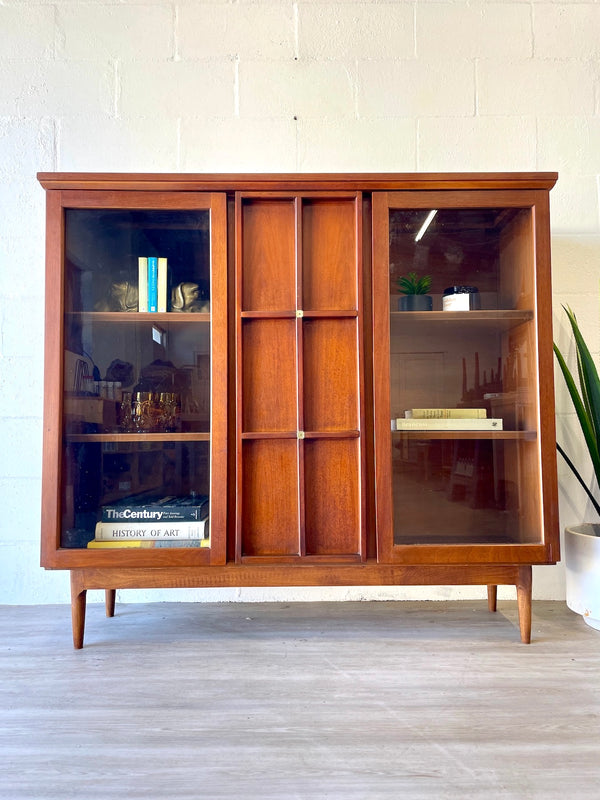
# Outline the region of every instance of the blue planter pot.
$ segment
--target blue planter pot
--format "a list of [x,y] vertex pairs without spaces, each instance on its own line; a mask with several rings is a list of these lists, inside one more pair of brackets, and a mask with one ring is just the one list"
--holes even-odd
[[400,295],[398,307],[400,311],[432,311],[432,297],[429,295]]

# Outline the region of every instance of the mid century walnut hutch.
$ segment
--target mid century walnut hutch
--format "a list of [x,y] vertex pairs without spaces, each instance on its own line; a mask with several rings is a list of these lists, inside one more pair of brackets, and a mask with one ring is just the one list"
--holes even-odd
[[[38,177],[47,194],[46,347],[43,485],[42,566],[70,570],[74,645],[83,647],[86,590],[105,589],[108,616],[112,616],[118,588],[431,584],[487,584],[490,610],[495,610],[497,584],[516,585],[522,642],[530,641],[532,564],[553,564],[559,559],[554,418],[548,196],[556,174],[347,174],[305,175],[42,174]],[[200,541],[95,543],[96,526],[107,506],[154,495],[209,497],[208,537]],[[140,257],[167,258],[167,310],[146,311],[138,281]],[[177,398],[172,424],[130,425],[131,401],[146,391]],[[399,311],[398,279],[411,272],[431,276],[432,310]],[[415,409],[475,409],[491,423],[423,423],[405,431],[405,412]],[[450,287],[477,289],[477,303],[446,311],[442,293]],[[175,299],[191,288],[194,294],[187,310]]]

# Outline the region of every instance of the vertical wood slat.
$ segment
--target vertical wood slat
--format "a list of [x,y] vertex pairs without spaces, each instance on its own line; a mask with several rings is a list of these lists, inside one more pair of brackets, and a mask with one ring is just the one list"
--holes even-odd
[[390,387],[389,364],[390,342],[389,275],[388,267],[389,247],[389,197],[387,192],[379,192],[373,195],[372,206],[372,243],[373,341],[372,357],[373,361],[375,453],[375,523],[377,534],[377,557],[379,561],[392,561],[393,523],[393,502],[391,461],[390,402]]
[[62,324],[64,309],[64,272],[63,268],[64,238],[64,213],[62,205],[62,191],[47,191],[46,198],[46,285],[44,357],[44,412],[42,506],[41,522],[42,526],[42,563],[46,565],[52,563],[53,555],[60,546],[61,504],[60,500],[62,455],[61,448],[63,381],[64,361],[63,357]]
[[[357,326],[358,348],[360,444],[360,548],[361,560],[365,561],[374,554],[374,548],[369,552],[368,535],[375,536],[375,528],[371,514],[374,509],[370,504],[368,496],[369,480],[374,487],[374,474],[370,471],[372,455],[373,430],[372,425],[372,372],[367,375],[367,363],[372,371],[371,360],[366,357],[366,343],[370,341],[371,331],[367,331],[367,324],[372,320],[372,306],[370,286],[372,267],[370,250],[366,248],[368,239],[370,242],[371,206],[371,198],[366,198],[362,192],[357,192],[355,213],[356,223],[356,244],[357,282],[356,286],[358,310]],[[369,225],[365,236],[365,224],[367,220]],[[368,309],[364,304],[368,297]],[[371,420],[367,426],[369,415]]]
[[235,224],[235,243],[234,266],[235,284],[234,293],[235,335],[235,477],[235,539],[234,552],[235,560],[239,563],[242,557],[243,511],[243,463],[242,440],[243,425],[242,420],[243,407],[242,400],[243,384],[242,379],[243,363],[241,314],[242,310],[242,276],[243,254],[243,216],[242,197],[240,192],[236,192],[234,212]]
[[362,514],[363,558],[370,559],[376,557],[377,549],[375,518],[375,468],[373,447],[369,444],[374,441],[373,378],[373,366],[372,362],[373,342],[372,264],[372,197],[362,195],[357,213],[360,217],[359,225],[361,252],[361,266],[359,282],[359,312],[362,322],[360,326],[361,392],[361,429],[363,440],[361,456],[362,475],[361,488],[363,501],[362,506]]
[[[302,366],[304,395],[304,428],[321,433],[359,430],[359,439],[330,441],[303,441],[304,469],[300,479],[304,481],[307,555],[361,555],[366,558],[366,528],[364,516],[364,457],[362,432],[364,422],[361,395],[364,386],[362,367],[362,218],[361,195],[357,194],[352,199],[305,199],[303,218],[303,243],[304,297],[308,312],[355,310],[356,314],[348,318],[304,317]],[[340,502],[349,494],[356,502]],[[326,522],[322,524],[317,519],[316,509]]]
[[212,564],[225,564],[227,556],[227,485],[228,466],[226,457],[228,437],[228,353],[226,345],[228,330],[227,275],[227,200],[223,192],[210,195],[210,283],[211,313],[210,352],[210,390],[211,394],[210,411],[211,444],[210,449],[210,492],[211,504],[210,515],[211,537],[210,559]]
[[556,500],[558,493],[558,481],[556,465],[556,425],[554,383],[552,379],[554,368],[552,310],[552,304],[546,301],[546,297],[551,297],[550,202],[548,192],[540,190],[535,193],[534,218],[536,274],[536,304],[538,371],[540,378],[547,376],[545,380],[540,380],[539,393],[540,473],[540,491],[542,498],[542,528],[545,542],[549,550],[549,558],[558,560],[560,556],[558,531],[559,527],[558,504]]
[[[305,276],[304,265],[304,200],[297,196],[293,199],[295,204],[296,238],[295,244],[296,264],[296,301],[295,308],[297,312],[303,312],[305,300],[304,285]],[[296,429],[301,436],[306,427],[305,420],[305,381],[304,358],[304,325],[302,316],[296,314],[296,322],[297,393],[296,400],[297,415],[296,420]],[[298,478],[297,490],[298,504],[298,526],[299,550],[302,557],[306,556],[306,504],[304,475],[305,471],[305,444],[302,438],[297,439],[297,456]]]

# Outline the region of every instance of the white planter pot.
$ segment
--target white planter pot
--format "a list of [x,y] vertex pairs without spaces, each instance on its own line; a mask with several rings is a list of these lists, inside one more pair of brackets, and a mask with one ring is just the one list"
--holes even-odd
[[595,629],[600,630],[600,524],[586,523],[582,525],[567,527],[565,531],[566,602],[569,608],[582,616],[585,622]]

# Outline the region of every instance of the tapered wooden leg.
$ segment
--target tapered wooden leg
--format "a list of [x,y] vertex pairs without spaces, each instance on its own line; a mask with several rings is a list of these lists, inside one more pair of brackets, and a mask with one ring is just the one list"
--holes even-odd
[[497,585],[488,585],[487,587],[488,607],[489,612],[496,612],[497,608]]
[[529,644],[531,640],[532,589],[532,567],[530,566],[521,566],[518,570],[517,597],[519,620],[521,639],[523,643]]
[[115,612],[116,594],[116,589],[105,589],[105,601],[106,617],[113,617]]
[[86,596],[87,592],[82,585],[78,575],[75,571],[71,571],[71,608],[72,622],[73,644],[75,649],[81,649],[83,646],[85,623],[86,605]]

